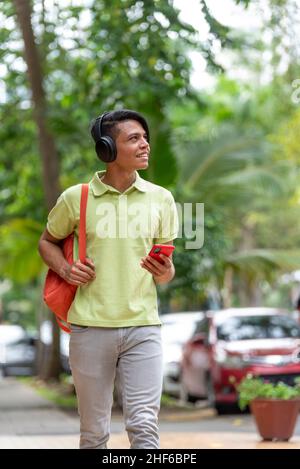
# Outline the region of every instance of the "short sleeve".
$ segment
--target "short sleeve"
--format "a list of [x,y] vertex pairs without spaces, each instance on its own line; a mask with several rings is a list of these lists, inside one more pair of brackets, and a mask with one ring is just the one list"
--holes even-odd
[[47,229],[52,236],[58,239],[64,239],[74,231],[76,223],[76,221],[71,209],[67,203],[65,199],[65,195],[63,192],[58,199],[55,206],[53,207],[48,216]]
[[172,194],[169,191],[167,196],[162,203],[161,210],[159,229],[156,235],[154,242],[157,244],[165,244],[173,239],[177,238],[179,226],[177,208]]

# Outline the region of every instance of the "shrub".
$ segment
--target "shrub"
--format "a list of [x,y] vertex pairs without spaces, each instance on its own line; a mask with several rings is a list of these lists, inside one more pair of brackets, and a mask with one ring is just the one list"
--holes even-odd
[[273,383],[265,381],[261,378],[251,375],[247,375],[236,387],[239,397],[238,402],[241,410],[245,409],[250,403],[253,399],[258,398],[280,399],[287,400],[295,398],[300,398],[300,380],[296,378],[295,382],[295,386],[291,386],[286,384],[282,382]]

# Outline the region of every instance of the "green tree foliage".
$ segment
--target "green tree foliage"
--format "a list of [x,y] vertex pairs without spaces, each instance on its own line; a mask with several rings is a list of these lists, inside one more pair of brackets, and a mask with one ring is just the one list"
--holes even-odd
[[[292,1],[269,0],[270,17],[263,24],[273,38],[269,45],[260,37],[244,37],[216,20],[209,9],[209,2],[198,0],[210,29],[209,39],[200,43],[193,28],[181,22],[171,1],[159,0],[97,0],[74,7],[55,2],[51,11],[42,0],[33,2],[34,13],[32,19],[44,74],[48,108],[48,122],[55,139],[60,159],[62,187],[89,180],[93,172],[101,168],[101,163],[96,160],[89,132],[90,120],[105,110],[123,107],[140,109],[149,120],[151,131],[151,166],[142,176],[172,189],[178,202],[205,202],[205,243],[200,251],[185,251],[184,240],[179,240],[175,258],[177,273],[174,283],[162,291],[162,300],[168,302],[172,296],[180,302],[183,297],[186,307],[204,304],[210,290],[222,290],[228,267],[235,272],[234,282],[239,283],[245,273],[255,278],[257,273],[265,278],[295,266],[287,248],[297,257],[298,210],[297,129],[297,112],[291,99],[292,83],[300,69],[295,50],[285,72],[281,73],[278,58],[280,54],[280,40],[288,36],[294,45],[297,39],[286,30],[285,21],[275,21],[281,16],[289,23],[293,15]],[[46,215],[38,154],[37,133],[32,117],[31,98],[22,55],[23,46],[11,2],[0,2],[0,52],[5,90],[0,109],[1,126],[0,131],[0,219],[2,224],[0,246],[1,275],[11,277],[14,281],[33,280],[41,267],[35,248],[39,227],[44,226]],[[235,51],[236,62],[247,69],[254,82],[243,84],[226,77],[226,70],[220,75],[214,92],[197,93],[190,86],[191,65],[186,52],[193,47],[203,54],[211,71],[220,73],[222,69],[213,53],[213,40]],[[271,51],[272,74],[269,85],[260,85],[265,64],[262,53]],[[26,250],[29,269],[23,269],[22,250]],[[249,0],[236,0],[237,4],[248,7]]]
[[[172,129],[166,111],[166,104],[171,101],[184,102],[186,95],[198,100],[189,85],[190,63],[186,53],[186,47],[198,47],[212,63],[214,59],[210,50],[206,50],[206,45],[197,43],[194,28],[179,21],[178,12],[169,2],[157,1],[134,2],[130,0],[118,1],[103,0],[80,6],[63,6],[57,1],[51,9],[46,7],[44,2],[34,2],[33,25],[43,67],[49,113],[48,120],[55,137],[61,161],[61,178],[62,188],[86,179],[100,166],[94,156],[92,140],[87,136],[91,118],[106,109],[120,107],[138,108],[149,118],[152,131],[152,165],[145,177],[165,185],[171,185],[177,178],[177,164],[173,148],[170,142]],[[1,60],[5,70],[3,81],[6,90],[0,110],[1,120],[4,124],[1,128],[1,146],[0,153],[1,177],[5,187],[1,193],[0,210],[2,222],[18,217],[28,217],[40,222],[45,220],[46,215],[41,184],[41,171],[38,163],[36,130],[33,122],[28,85],[23,58],[23,47],[20,34],[15,21],[15,12],[11,2],[2,2],[0,6],[1,24]],[[219,38],[224,32],[218,29],[217,21],[212,28],[212,33]]]
[[[202,100],[210,103],[201,113],[192,102],[186,102],[186,109],[171,106],[170,111],[175,129],[175,145],[179,150],[180,177],[177,198],[182,201],[196,201],[205,203],[205,221],[210,217],[212,224],[205,227],[205,244],[201,250],[188,253],[189,262],[183,278],[194,279],[186,293],[191,290],[193,285],[197,285],[203,301],[203,291],[208,295],[213,280],[222,296],[226,298],[226,276],[230,270],[233,274],[231,290],[235,288],[243,305],[258,301],[255,297],[259,282],[264,279],[273,284],[279,273],[297,269],[299,264],[299,244],[297,236],[299,229],[298,202],[294,203],[298,193],[298,168],[284,157],[279,142],[286,143],[286,152],[296,147],[284,126],[278,137],[269,133],[278,129],[278,122],[286,121],[286,115],[275,115],[274,121],[267,121],[266,114],[270,106],[269,100],[272,93],[272,83],[258,90],[250,84],[241,85],[222,76],[212,93],[202,95]],[[292,127],[296,141],[297,118]],[[195,301],[195,295],[190,295],[191,302]],[[205,266],[202,272],[198,265]],[[180,262],[179,269],[185,265]]]

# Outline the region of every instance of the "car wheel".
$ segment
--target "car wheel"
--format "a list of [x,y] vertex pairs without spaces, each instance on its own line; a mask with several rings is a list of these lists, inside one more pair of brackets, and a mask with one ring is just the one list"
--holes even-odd
[[206,383],[207,389],[208,403],[210,407],[215,409],[218,415],[222,415],[227,414],[230,409],[229,405],[225,403],[221,403],[216,401],[215,389],[214,387],[212,378],[210,374],[207,375]]
[[206,382],[207,398],[209,406],[213,408],[216,408],[216,400],[215,391],[212,378],[210,374],[207,374],[206,378]]
[[215,408],[218,415],[225,415],[229,413],[230,413],[231,409],[230,405],[222,403],[215,402]]
[[189,393],[188,392],[182,382],[180,384],[179,397],[180,401],[184,403],[195,403],[199,398]]

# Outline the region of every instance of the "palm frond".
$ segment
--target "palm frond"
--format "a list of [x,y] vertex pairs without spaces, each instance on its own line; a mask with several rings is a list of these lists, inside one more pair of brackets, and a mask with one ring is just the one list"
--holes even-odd
[[234,269],[239,271],[255,273],[261,272],[270,273],[273,269],[285,271],[291,271],[299,268],[300,262],[300,250],[282,250],[255,249],[234,253],[225,258],[225,264],[232,267]]

